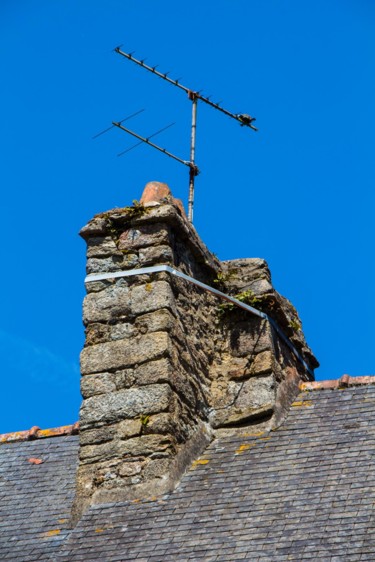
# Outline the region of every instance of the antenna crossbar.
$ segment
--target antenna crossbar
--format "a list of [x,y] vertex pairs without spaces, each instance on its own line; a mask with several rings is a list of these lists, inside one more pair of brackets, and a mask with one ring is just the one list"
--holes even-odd
[[[159,134],[169,128],[173,126],[176,123],[172,123],[168,125],[157,131],[148,137],[147,138],[148,140],[153,137]],[[117,154],[117,156],[121,156],[126,153],[137,147],[142,144],[143,144],[143,140],[130,147]]]
[[217,103],[213,102],[208,98],[203,96],[199,93],[183,85],[177,80],[170,78],[167,73],[163,73],[156,70],[156,66],[152,67],[144,63],[144,60],[139,60],[133,56],[133,54],[122,51],[120,47],[116,47],[114,51],[129,60],[151,72],[162,79],[179,88],[188,94],[190,100],[198,99],[228,116],[240,122],[241,126],[247,126],[255,131],[259,130],[251,123],[256,119],[252,117],[244,114],[236,114],[229,111],[222,107]]
[[165,149],[157,145],[150,141],[148,137],[143,137],[136,133],[125,127],[119,122],[112,122],[112,125],[117,127],[138,139],[163,153],[169,157],[185,165],[194,171],[194,175],[198,175],[199,171],[196,165],[189,161],[184,160],[176,156]]
[[[124,118],[119,122],[122,123],[143,112],[145,110],[143,109],[140,110]],[[114,125],[111,125],[111,126],[94,135],[91,139],[95,139],[112,129]]]
[[[168,76],[169,72],[165,73],[156,70],[157,66],[151,66],[145,63],[145,59],[139,60],[133,56],[133,52],[127,53],[118,46],[113,50],[117,53],[160,78],[184,91],[192,103],[192,119],[191,130],[190,157],[189,161],[182,159],[153,143],[148,140],[152,137],[143,137],[125,127],[119,122],[113,122],[112,125],[121,129],[138,139],[170,157],[171,158],[189,167],[189,188],[188,211],[188,219],[193,223],[194,189],[195,177],[199,172],[198,168],[195,163],[196,133],[197,113],[197,102],[200,100],[229,117],[239,122],[241,126],[247,126],[255,131],[259,130],[251,123],[256,119],[247,114],[236,114],[231,112],[224,108],[218,103],[211,101],[210,96],[205,97],[201,95],[201,91],[195,91],[187,87],[180,83],[180,79],[173,79]],[[120,155],[134,148],[133,147],[119,154]]]

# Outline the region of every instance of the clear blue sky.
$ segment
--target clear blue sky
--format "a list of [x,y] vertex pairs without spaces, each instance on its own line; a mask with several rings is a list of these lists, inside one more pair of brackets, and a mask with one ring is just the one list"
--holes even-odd
[[255,114],[260,132],[254,133],[202,104],[198,106],[197,163],[201,170],[196,189],[195,226],[208,247],[222,259],[260,256],[269,262],[275,287],[293,302],[300,314],[307,339],[321,363],[317,378],[336,378],[344,374],[361,375],[374,373],[374,269],[375,3],[371,0],[209,0],[195,3],[158,0],[79,0],[2,0],[0,7],[1,136],[0,140],[2,244],[2,276],[0,432],[67,424],[76,421],[80,402],[78,357],[84,341],[80,307],[84,295],[85,245],[76,233],[96,213],[139,199],[146,181],[167,181],[176,196],[187,202],[187,169],[144,145],[119,159],[115,154],[134,144],[131,138],[116,129],[94,141],[91,135],[143,107],[147,110],[127,124],[146,136],[172,122],[177,124],[154,140],[188,160],[190,105],[184,93],[157,79],[111,51],[118,44],[170,73],[192,89],[202,90],[233,112]]

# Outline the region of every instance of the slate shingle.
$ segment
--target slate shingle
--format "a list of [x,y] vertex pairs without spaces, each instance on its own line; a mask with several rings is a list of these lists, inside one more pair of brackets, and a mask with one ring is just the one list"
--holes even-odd
[[[270,434],[259,437],[235,435],[215,440],[203,455],[208,464],[196,464],[183,478],[176,490],[162,500],[151,502],[109,504],[90,508],[56,557],[57,561],[93,560],[180,561],[223,561],[249,560],[253,561],[316,560],[323,561],[374,560],[375,546],[370,534],[374,532],[373,508],[375,500],[375,386],[364,386],[355,388],[303,392],[296,400],[284,425]],[[97,527],[105,529],[99,534],[94,532]]]
[[[30,562],[38,560],[49,560],[51,555],[60,547],[68,533],[68,521],[75,490],[75,474],[78,451],[78,437],[74,436],[51,438],[0,444],[0,560],[8,560],[24,562]],[[41,459],[43,464],[32,464],[27,460],[31,458]]]
[[[207,464],[193,464],[174,492],[159,500],[100,505],[90,508],[72,532],[58,520],[68,516],[74,492],[75,467],[78,447],[77,437],[62,437],[23,443],[1,445],[0,494],[2,509],[0,517],[0,560],[54,560],[58,562],[93,561],[179,562],[186,561],[238,562],[246,560],[254,562],[313,561],[359,561],[375,559],[374,523],[373,508],[375,504],[375,386],[366,386],[302,392],[296,400],[283,426],[267,435],[257,436],[236,434],[216,439],[202,457]],[[31,465],[25,460],[31,456],[44,458],[43,465]],[[45,539],[41,533],[60,528],[60,534]]]

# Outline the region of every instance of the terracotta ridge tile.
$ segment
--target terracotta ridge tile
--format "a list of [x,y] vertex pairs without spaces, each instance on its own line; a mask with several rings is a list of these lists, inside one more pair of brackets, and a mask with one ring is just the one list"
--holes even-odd
[[79,431],[79,422],[75,422],[74,424],[58,427],[57,428],[41,429],[37,426],[34,426],[29,430],[0,434],[0,443],[14,442],[19,441],[26,441],[50,437],[54,437],[68,435],[76,435]]
[[375,385],[375,376],[365,376],[351,377],[345,373],[340,379],[327,380],[323,381],[304,382],[300,383],[299,387],[301,391],[308,390],[314,390],[337,389],[359,386],[364,385]]

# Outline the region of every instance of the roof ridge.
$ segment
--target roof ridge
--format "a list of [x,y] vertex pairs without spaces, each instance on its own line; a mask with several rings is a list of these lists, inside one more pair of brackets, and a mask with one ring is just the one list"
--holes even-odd
[[301,391],[306,390],[317,390],[334,389],[338,389],[363,385],[371,385],[375,384],[375,376],[362,376],[352,377],[346,374],[344,374],[341,378],[337,379],[328,380],[322,381],[318,381],[304,382],[300,383],[299,387]]
[[33,426],[30,430],[20,431],[2,434],[0,434],[0,443],[14,442],[21,441],[26,441],[45,438],[52,437],[67,435],[76,435],[79,431],[79,422],[75,422],[74,424],[62,426],[54,428],[45,429],[41,429],[37,426]]

